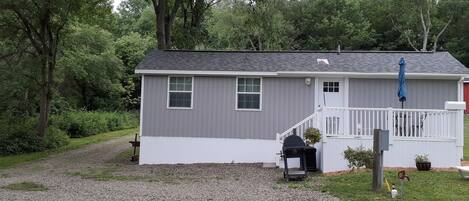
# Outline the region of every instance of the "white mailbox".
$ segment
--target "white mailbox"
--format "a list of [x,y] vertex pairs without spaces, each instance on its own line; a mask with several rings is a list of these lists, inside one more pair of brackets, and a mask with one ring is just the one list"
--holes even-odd
[[457,101],[446,101],[445,104],[445,110],[465,110],[466,108],[466,103],[462,101],[461,102]]

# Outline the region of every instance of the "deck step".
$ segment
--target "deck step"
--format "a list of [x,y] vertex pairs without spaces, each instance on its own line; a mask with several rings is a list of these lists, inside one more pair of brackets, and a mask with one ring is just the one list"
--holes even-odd
[[289,170],[288,173],[290,176],[300,176],[305,175],[305,171],[301,170]]
[[277,167],[276,163],[263,163],[262,166],[264,168],[276,168]]

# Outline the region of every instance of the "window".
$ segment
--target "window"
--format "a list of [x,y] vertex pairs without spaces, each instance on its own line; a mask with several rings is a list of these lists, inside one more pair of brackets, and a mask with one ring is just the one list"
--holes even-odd
[[180,108],[191,109],[192,107],[193,78],[191,77],[168,77],[168,108]]
[[237,78],[237,105],[237,109],[246,110],[260,110],[261,108],[261,78]]
[[339,82],[323,82],[323,92],[339,92]]

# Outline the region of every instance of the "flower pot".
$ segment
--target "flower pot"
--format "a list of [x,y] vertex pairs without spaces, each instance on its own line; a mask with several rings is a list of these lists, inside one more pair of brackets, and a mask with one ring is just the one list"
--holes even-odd
[[419,171],[429,171],[431,168],[431,163],[429,162],[418,162],[417,161],[416,166]]

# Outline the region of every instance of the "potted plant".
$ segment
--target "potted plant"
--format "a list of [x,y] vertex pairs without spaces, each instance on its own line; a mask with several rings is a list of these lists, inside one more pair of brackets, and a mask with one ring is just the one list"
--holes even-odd
[[428,154],[424,154],[426,155],[416,155],[415,162],[416,162],[416,166],[419,171],[429,171],[431,168],[431,163],[428,157]]
[[[317,171],[316,164],[316,148],[314,148],[314,144],[320,141],[321,139],[321,135],[319,130],[315,128],[309,128],[305,130],[304,135],[305,140],[307,145],[311,147],[305,149],[305,153],[307,169],[309,171]],[[303,162],[300,163],[303,164]]]
[[321,137],[320,131],[318,129],[314,128],[309,128],[305,130],[304,136],[306,140],[306,143],[311,146],[314,146],[314,144],[320,141]]

